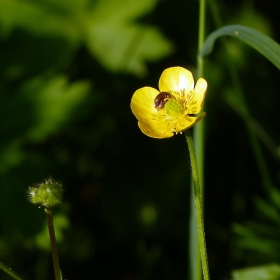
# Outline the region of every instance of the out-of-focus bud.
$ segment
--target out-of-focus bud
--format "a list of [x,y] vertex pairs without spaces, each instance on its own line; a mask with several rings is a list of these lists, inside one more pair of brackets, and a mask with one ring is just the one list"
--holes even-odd
[[51,178],[47,179],[42,183],[32,185],[34,186],[29,187],[28,194],[28,198],[31,203],[37,204],[46,208],[51,208],[55,206],[60,203],[61,203],[63,194],[63,188],[61,183],[56,181]]

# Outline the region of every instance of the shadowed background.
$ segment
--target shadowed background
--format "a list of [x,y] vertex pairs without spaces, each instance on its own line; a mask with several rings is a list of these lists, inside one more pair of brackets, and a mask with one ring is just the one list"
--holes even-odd
[[[27,188],[51,176],[62,182],[65,188],[64,201],[54,214],[61,266],[65,279],[142,279],[188,279],[188,237],[190,181],[190,169],[187,147],[183,135],[163,140],[152,139],[142,134],[130,109],[130,99],[135,90],[144,86],[157,87],[159,77],[165,68],[173,66],[184,66],[195,73],[197,51],[198,1],[114,0],[19,0],[0,0],[0,260],[27,279],[53,279],[52,264],[44,212],[27,201]],[[205,60],[205,77],[209,85],[206,102],[205,202],[206,236],[209,258],[210,272],[213,279],[229,279],[234,269],[280,261],[280,253],[279,130],[280,110],[279,71],[259,54],[244,44],[231,38],[218,40],[213,53]],[[279,42],[278,17],[279,4],[269,0],[261,4],[257,1],[211,1],[207,7],[206,35],[215,30],[219,24],[240,24],[255,28]],[[242,106],[246,106],[254,121],[254,134],[260,146],[263,158],[258,158],[244,120]],[[247,102],[241,104],[237,92],[242,92]],[[11,279],[0,271],[0,279]]]

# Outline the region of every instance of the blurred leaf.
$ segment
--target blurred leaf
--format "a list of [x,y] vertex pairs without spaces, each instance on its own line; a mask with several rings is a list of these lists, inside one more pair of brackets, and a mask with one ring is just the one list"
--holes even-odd
[[258,51],[269,60],[278,68],[280,69],[280,45],[273,40],[267,36],[258,31],[248,27],[237,25],[230,26],[226,26],[219,29],[210,34],[207,38],[200,52],[200,56],[205,56],[212,52],[216,39],[223,36],[232,36],[239,39],[243,41]]
[[246,226],[238,224],[233,224],[233,230],[238,237],[237,243],[239,247],[247,253],[242,253],[242,258],[247,259],[251,261],[258,259],[262,262],[264,254],[266,256],[266,260],[273,261],[279,261],[279,252],[280,248],[279,235],[280,233],[277,227],[259,223],[247,222]]
[[68,63],[81,41],[80,29],[74,16],[69,16],[69,13],[60,11],[54,7],[43,2],[34,1],[0,0],[0,35],[2,35],[0,63],[1,65],[0,73],[3,77],[3,81],[7,82],[31,75],[38,75],[38,73],[43,72],[53,67],[61,67]]
[[248,238],[254,237],[254,232],[252,232],[249,228],[239,224],[235,223],[234,222],[233,226],[232,226],[235,233],[238,234],[243,237],[250,237]]
[[[269,195],[269,196],[271,200],[275,206],[276,207],[279,209],[280,209],[280,192],[277,188],[274,187],[270,188]],[[279,214],[280,216],[280,213]],[[279,220],[278,221],[279,223]]]
[[[64,45],[61,50],[54,47],[54,52],[58,55],[49,58],[53,64],[61,63],[70,56],[80,43],[84,41],[92,55],[98,60],[107,68],[113,71],[121,71],[125,70],[138,75],[143,75],[146,71],[145,62],[157,60],[171,53],[172,49],[171,43],[161,35],[158,29],[153,27],[136,24],[134,20],[152,10],[157,2],[157,0],[145,0],[141,1],[133,0],[105,0],[99,1],[94,5],[89,5],[86,0],[80,1],[63,1],[56,2],[52,0],[38,1],[1,0],[0,5],[0,19],[1,27],[0,32],[6,36],[10,34],[12,30],[23,30],[36,36],[36,41],[30,46],[35,46],[33,53],[40,57],[43,61],[44,56],[40,52],[42,46],[36,44],[38,40],[43,39],[46,43],[55,41],[56,44]],[[11,75],[17,75],[27,70],[20,64],[12,65],[7,64],[8,72]],[[24,52],[29,53],[27,48],[23,48]],[[40,64],[38,58],[33,60]],[[21,60],[26,56],[20,55]],[[26,45],[21,43],[20,45],[24,47]],[[32,56],[28,58],[32,62]],[[9,51],[15,48],[8,48]],[[28,63],[25,67],[29,67]]]
[[47,82],[41,79],[30,81],[23,89],[23,93],[29,100],[35,104],[34,109],[34,122],[33,126],[27,133],[29,139],[36,140],[42,139],[48,135],[60,129],[66,124],[68,120],[73,119],[72,113],[79,109],[80,105],[85,102],[90,90],[90,85],[86,82],[77,82],[72,84],[68,84],[67,78],[63,76],[57,76]]
[[232,274],[233,280],[279,280],[280,278],[280,266],[277,264],[270,264],[270,265],[248,268],[240,270],[236,270],[232,272]]
[[90,89],[90,85],[86,82],[78,82],[69,84],[65,76],[57,76],[49,80],[40,77],[27,82],[21,89],[18,94],[12,94],[8,95],[4,94],[0,95],[0,109],[2,122],[0,128],[1,134],[8,138],[13,137],[13,134],[23,137],[27,137],[33,141],[42,139],[66,125],[68,120],[72,119],[73,115],[85,101],[88,96]]
[[0,0],[0,21],[2,25],[2,31],[9,32],[13,29],[17,28],[27,30],[32,33],[41,36],[45,34],[48,34],[52,36],[63,36],[75,41],[80,37],[79,30],[75,21],[71,20],[71,17],[67,17],[67,14],[55,13],[55,10],[48,6],[43,2],[33,1],[15,0]]
[[[78,0],[80,1],[74,0],[59,0],[61,1],[53,0],[41,0],[41,4],[42,3],[46,6],[53,9],[62,14],[67,15],[74,14],[74,15],[79,13],[84,10],[88,9],[88,7],[89,3],[94,1],[96,0]],[[35,3],[39,1],[37,0],[28,0]]]
[[171,53],[172,49],[171,43],[165,39],[157,29],[149,26],[142,26],[133,22],[135,19],[152,10],[157,0],[145,0],[141,1],[135,0],[103,0],[98,3],[88,19],[87,26],[87,35],[86,39],[88,47],[92,54],[107,68],[114,71],[126,70],[138,75],[142,75],[146,73],[145,61],[149,60],[151,61],[156,60]]
[[60,36],[46,36],[42,34],[41,36],[35,36],[25,31],[14,31],[7,40],[0,41],[0,50],[1,54],[0,59],[0,78],[4,84],[15,84],[15,82],[22,81],[22,79],[27,79],[32,76],[36,76],[49,70],[48,75],[51,71],[55,71],[70,62],[73,54],[74,46],[64,37]]
[[8,144],[1,146],[0,151],[0,159],[1,163],[0,168],[0,174],[5,174],[5,172],[7,172],[9,168],[19,165],[23,160],[25,156],[25,155],[21,148],[21,142],[20,140],[16,140],[14,141],[10,141]]
[[269,219],[273,222],[277,224],[279,224],[280,222],[280,214],[279,209],[276,208],[273,204],[269,203],[258,197],[256,197],[255,200],[255,202],[259,210]]

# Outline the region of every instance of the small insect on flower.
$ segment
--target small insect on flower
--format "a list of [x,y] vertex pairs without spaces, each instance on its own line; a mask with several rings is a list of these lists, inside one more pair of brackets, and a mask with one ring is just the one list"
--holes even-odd
[[160,92],[162,93],[159,93],[156,97],[154,101],[155,105],[155,108],[160,109],[164,108],[165,105],[169,100],[173,98],[173,97],[170,93],[164,92]]
[[207,114],[203,113],[199,116],[196,116],[201,110],[203,106],[207,87],[207,83],[203,78],[199,78],[194,88],[194,80],[191,72],[184,68],[180,67],[172,67],[164,70],[159,80],[159,92],[157,89],[150,87],[144,87],[135,91],[131,101],[131,110],[138,120],[138,125],[142,132],[148,136],[154,138],[168,138],[193,126]]

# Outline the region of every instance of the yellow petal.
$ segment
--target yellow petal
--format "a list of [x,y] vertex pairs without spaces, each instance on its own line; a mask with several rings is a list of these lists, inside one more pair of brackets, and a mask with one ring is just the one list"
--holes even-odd
[[139,127],[142,132],[146,135],[153,138],[163,139],[164,138],[169,138],[173,136],[174,134],[166,130],[166,127],[163,128],[165,129],[160,129],[163,127],[155,127],[153,128],[146,123],[139,121],[138,124]]
[[154,115],[159,113],[155,107],[154,101],[155,97],[159,94],[159,91],[151,87],[144,87],[135,91],[134,95],[132,96],[131,103],[131,108],[133,113],[139,121],[149,122],[153,117]]
[[200,121],[201,120],[206,116],[206,114],[204,111],[200,116],[196,117],[194,121],[188,128],[190,128]]
[[196,114],[200,112],[203,106],[207,88],[207,81],[202,78],[200,78],[197,82],[194,91],[194,95],[192,99],[188,105],[188,113],[191,114]]
[[176,127],[176,133],[178,133],[182,131],[186,130],[194,125],[201,119],[206,115],[204,114],[202,114],[202,115],[198,117],[186,116],[182,116],[174,121],[174,123],[172,124],[175,129]]
[[194,84],[192,73],[186,69],[181,67],[172,67],[164,70],[160,78],[159,82],[159,86],[160,92],[180,91],[181,90],[185,89],[185,91],[189,91],[193,90]]
[[207,114],[203,113],[199,117],[183,116],[178,117],[180,118],[172,119],[168,119],[163,117],[160,119],[154,121],[156,122],[147,123],[139,121],[138,124],[139,127],[143,133],[150,137],[155,138],[161,139],[165,138],[169,138],[176,134],[186,130],[193,126],[199,121]]

